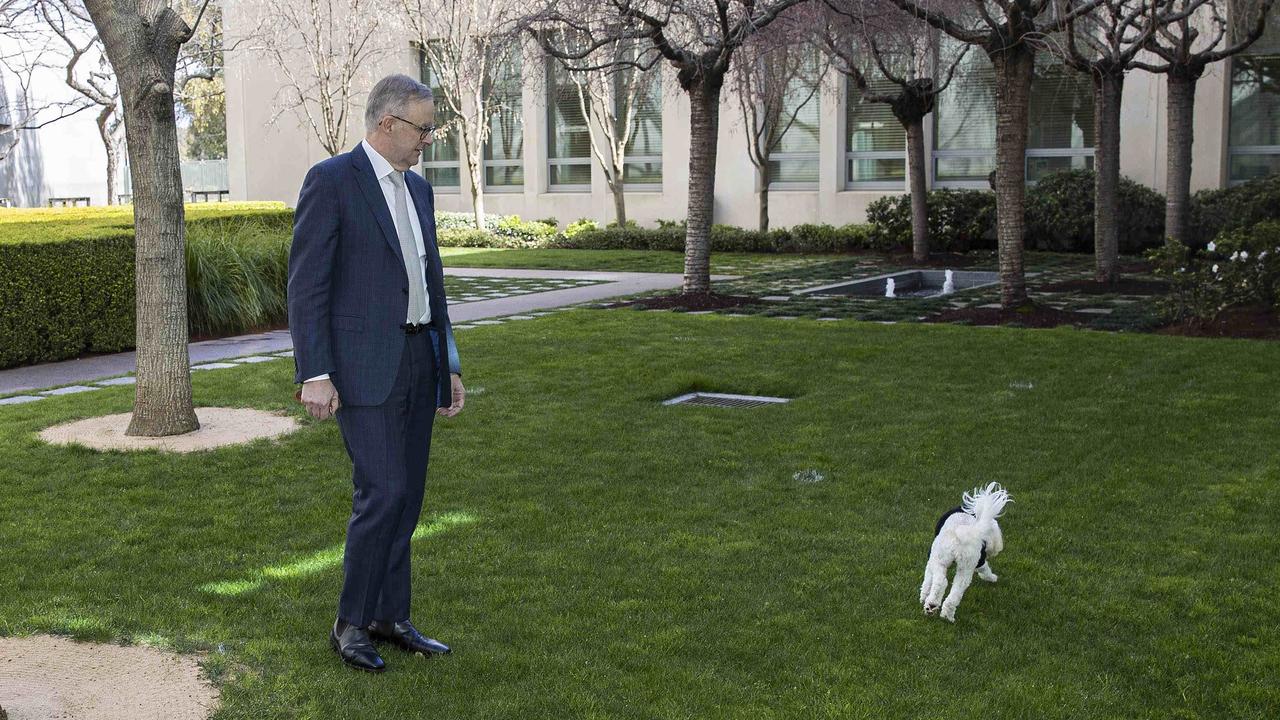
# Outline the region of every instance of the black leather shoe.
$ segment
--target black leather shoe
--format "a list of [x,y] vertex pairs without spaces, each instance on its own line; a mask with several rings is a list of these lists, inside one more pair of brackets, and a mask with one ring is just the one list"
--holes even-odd
[[365,629],[348,623],[340,619],[335,624],[330,636],[330,644],[340,656],[343,662],[349,666],[369,672],[382,672],[385,668],[385,663],[378,653]]
[[448,654],[452,651],[448,646],[433,639],[425,637],[407,620],[399,622],[391,623],[375,621],[368,627],[369,634],[373,639],[388,641],[403,650],[414,653],[420,653],[428,657],[433,654]]

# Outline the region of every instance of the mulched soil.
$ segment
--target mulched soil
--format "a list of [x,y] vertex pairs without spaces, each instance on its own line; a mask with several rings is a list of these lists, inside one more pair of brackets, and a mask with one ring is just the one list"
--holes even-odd
[[1280,315],[1266,306],[1228,308],[1212,321],[1186,320],[1156,330],[1158,334],[1196,337],[1221,337],[1276,340],[1280,340]]
[[1111,294],[1134,295],[1162,295],[1168,293],[1169,285],[1166,281],[1122,278],[1115,284],[1101,283],[1091,279],[1080,279],[1060,282],[1041,286],[1036,289],[1046,292],[1072,292],[1087,295],[1104,295]]
[[1138,273],[1150,273],[1154,271],[1155,267],[1154,263],[1148,260],[1141,260],[1119,265],[1117,269],[1121,274]]
[[1029,304],[1016,309],[1010,310],[998,308],[980,308],[976,307],[951,309],[926,318],[923,322],[942,323],[957,323],[966,322],[973,325],[1013,325],[1032,328],[1049,328],[1065,325],[1084,326],[1094,319],[1093,315],[1060,310],[1049,306]]
[[738,296],[713,293],[690,293],[687,294],[664,295],[614,303],[606,306],[610,308],[619,308],[630,307],[647,310],[652,309],[668,309],[694,311],[734,308],[758,302],[756,298],[745,296]]

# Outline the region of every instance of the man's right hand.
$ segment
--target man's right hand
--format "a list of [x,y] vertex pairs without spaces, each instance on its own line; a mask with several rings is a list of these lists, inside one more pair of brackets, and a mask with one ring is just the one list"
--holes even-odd
[[342,405],[335,387],[330,379],[321,379],[304,382],[301,393],[301,400],[310,415],[318,420],[325,420],[334,414]]

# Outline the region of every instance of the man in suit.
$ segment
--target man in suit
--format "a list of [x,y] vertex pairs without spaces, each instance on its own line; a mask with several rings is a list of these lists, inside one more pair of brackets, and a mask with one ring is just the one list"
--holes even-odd
[[383,641],[425,656],[450,652],[448,646],[423,636],[410,621],[410,541],[421,511],[434,415],[453,417],[463,408],[465,395],[445,297],[442,268],[436,242],[432,186],[412,171],[435,132],[432,90],[406,75],[391,75],[378,82],[370,92],[365,110],[366,138],[349,153],[323,161],[310,169],[300,190],[289,262],[288,312],[301,399],[310,414],[321,421],[334,414],[353,465],[354,495],[344,554],[344,580],[330,642],[347,665],[377,673],[386,667],[372,640]]

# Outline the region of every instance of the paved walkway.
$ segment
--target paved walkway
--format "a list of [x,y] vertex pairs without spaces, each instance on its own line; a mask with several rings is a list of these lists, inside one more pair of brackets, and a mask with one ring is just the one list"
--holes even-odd
[[[562,307],[656,290],[679,288],[682,282],[681,274],[507,269],[445,268],[446,275],[461,277],[578,279],[601,280],[601,284],[464,303],[450,303],[450,317],[455,327],[476,321]],[[90,383],[135,372],[135,359],[133,351],[4,370],[0,371],[0,396],[76,383]],[[287,329],[269,332],[193,343],[189,346],[190,359],[193,366],[247,356],[282,353],[293,349]],[[715,275],[713,280],[724,280],[732,277]]]

